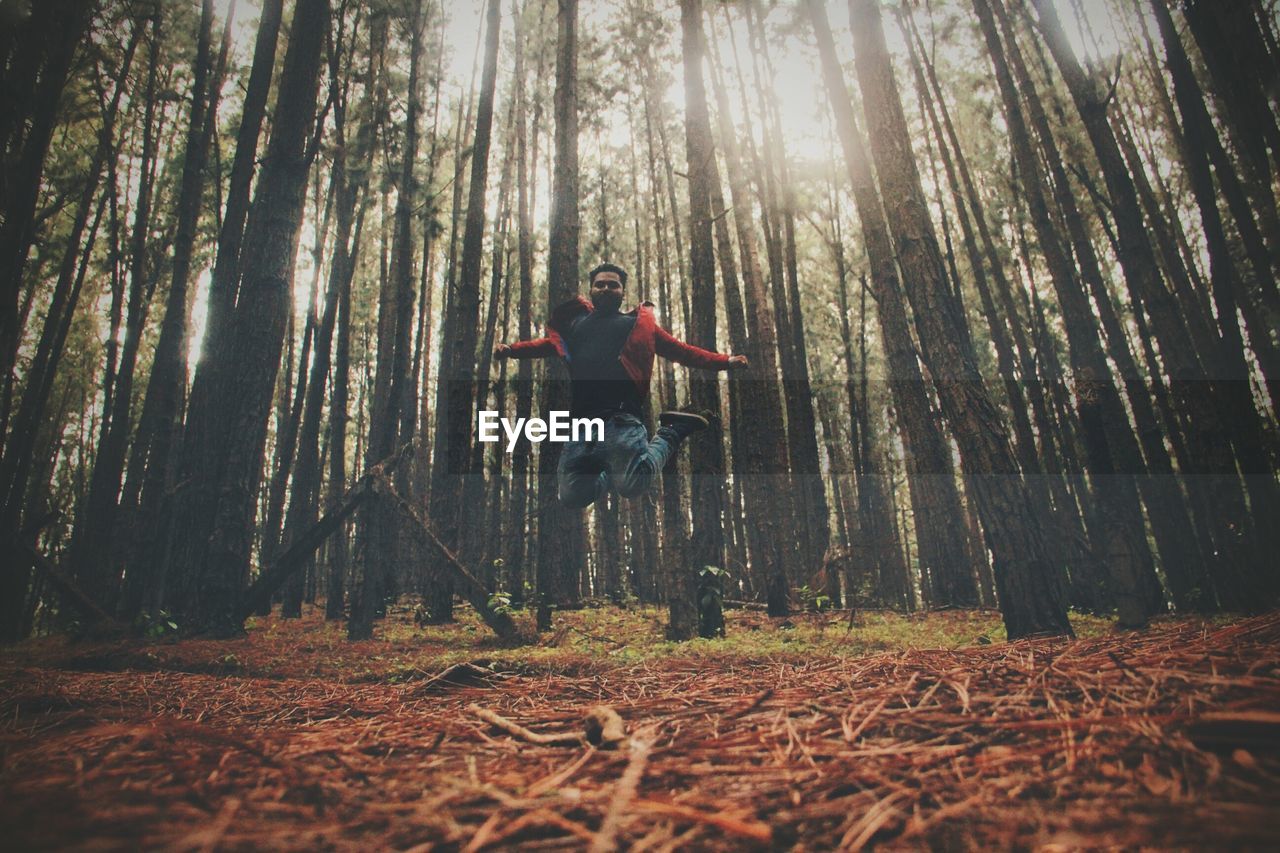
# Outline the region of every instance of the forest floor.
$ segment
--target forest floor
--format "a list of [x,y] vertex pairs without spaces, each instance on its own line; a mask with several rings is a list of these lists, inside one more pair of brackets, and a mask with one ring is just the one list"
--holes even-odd
[[[557,614],[558,628],[535,646],[501,647],[460,607],[457,625],[415,628],[410,611],[394,609],[377,640],[354,643],[310,609],[302,620],[258,619],[243,639],[92,642],[47,638],[0,650],[0,849],[584,849],[1010,848],[1052,850],[1104,847],[1280,849],[1280,612],[1247,620],[1162,619],[1142,633],[1116,633],[1101,619],[1074,619],[1082,639],[1005,642],[997,613],[954,610],[923,615],[861,613],[851,631],[840,612],[772,620],[755,611],[729,611],[729,639],[675,645],[661,640],[661,615],[653,609],[591,609]],[[612,750],[581,740],[583,715],[603,704],[622,716],[628,736]]]

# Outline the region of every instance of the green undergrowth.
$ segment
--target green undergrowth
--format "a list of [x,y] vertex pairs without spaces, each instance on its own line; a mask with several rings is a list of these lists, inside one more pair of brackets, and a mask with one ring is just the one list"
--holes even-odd
[[[435,626],[415,625],[410,607],[396,607],[378,624],[375,640],[349,643],[343,623],[324,621],[322,608],[306,608],[302,619],[287,620],[274,616],[250,619],[245,636],[228,640],[152,638],[93,644],[71,642],[63,638],[43,638],[0,651],[0,664],[98,671],[134,670],[275,679],[303,678],[355,683],[402,683],[430,678],[451,665],[467,662],[504,672],[587,674],[634,666],[711,667],[816,661],[913,650],[956,649],[1005,642],[1005,632],[997,610],[950,610],[908,614],[885,611],[859,611],[850,627],[848,611],[806,612],[774,619],[757,610],[730,610],[726,612],[727,633],[723,638],[675,642],[665,639],[666,610],[653,607],[589,606],[555,613],[552,631],[537,634],[530,611],[514,613],[523,637],[516,643],[499,642],[467,607],[457,607],[455,623]],[[1111,620],[1072,613],[1072,623],[1079,637],[1095,637],[1113,630]]]

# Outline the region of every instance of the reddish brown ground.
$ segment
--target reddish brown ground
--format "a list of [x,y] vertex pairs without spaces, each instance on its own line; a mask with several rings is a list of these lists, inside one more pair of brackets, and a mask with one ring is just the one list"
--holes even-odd
[[[618,666],[607,659],[496,665],[492,676],[430,681],[424,661],[389,674],[359,664],[393,656],[404,641],[348,644],[314,620],[256,630],[244,641],[96,646],[43,640],[0,653],[0,849],[477,849],[481,847],[683,849],[919,847],[1067,849],[1102,846],[1280,848],[1280,613],[1216,627],[1184,619],[1142,633],[841,657],[680,656]],[[608,703],[626,719],[634,744],[623,750],[534,745],[476,718],[473,703],[540,733],[575,731],[588,707]]]

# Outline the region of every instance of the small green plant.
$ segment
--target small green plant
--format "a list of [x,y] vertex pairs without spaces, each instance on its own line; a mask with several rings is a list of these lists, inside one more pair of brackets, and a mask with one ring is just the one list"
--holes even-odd
[[699,635],[705,638],[716,637],[723,637],[725,633],[723,610],[724,588],[725,581],[729,576],[729,572],[724,568],[708,565],[700,569],[697,596],[698,603]]
[[[514,611],[511,605],[511,598],[509,594],[501,590],[490,595],[488,601],[488,606],[491,611],[497,614],[506,615],[511,615]],[[495,561],[496,564],[501,561]]]
[[831,597],[818,590],[812,589],[806,584],[795,589],[795,596],[799,601],[802,609],[820,612],[830,608],[832,603]]
[[699,605],[703,608],[715,606],[723,607],[723,590],[724,582],[729,576],[729,572],[725,569],[715,566],[708,565],[699,571]]
[[167,611],[162,608],[153,612],[145,611],[139,615],[135,621],[135,626],[146,638],[155,639],[179,632],[179,625]]

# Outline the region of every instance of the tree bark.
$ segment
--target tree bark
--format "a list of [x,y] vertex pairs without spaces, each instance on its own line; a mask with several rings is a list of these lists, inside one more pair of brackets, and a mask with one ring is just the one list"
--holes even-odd
[[[688,329],[692,344],[712,351],[716,350],[716,281],[710,184],[716,180],[710,121],[702,72],[704,52],[700,0],[681,0],[682,57],[684,70],[690,226],[692,328]],[[705,589],[705,581],[716,576],[707,569],[723,570],[724,445],[718,429],[711,429],[690,440],[693,528],[687,564],[673,573],[678,583],[668,591],[670,614],[667,637],[682,641],[695,635],[710,637],[724,635],[724,623],[719,596]],[[719,385],[714,377],[690,376],[690,400],[694,408],[720,415]]]
[[245,274],[231,327],[235,337],[210,353],[211,368],[221,377],[211,391],[203,421],[194,432],[207,443],[198,456],[205,463],[194,472],[187,509],[191,523],[180,529],[180,559],[194,581],[178,603],[186,627],[226,636],[241,631],[240,606],[247,575],[257,489],[260,481],[267,426],[289,310],[295,256],[310,163],[307,148],[316,114],[318,77],[330,11],[326,0],[299,0],[283,69],[270,139],[254,201],[249,231],[255,235],[244,258]]
[[1211,520],[1216,553],[1212,574],[1221,607],[1234,610],[1252,610],[1264,600],[1258,585],[1254,548],[1245,519],[1248,515],[1230,447],[1231,431],[1223,421],[1206,367],[1195,358],[1195,349],[1172,296],[1160,280],[1156,260],[1146,232],[1133,181],[1126,171],[1119,147],[1107,119],[1107,101],[1092,79],[1086,76],[1070,46],[1050,0],[1032,0],[1039,13],[1040,28],[1084,124],[1105,180],[1118,238],[1118,258],[1132,293],[1141,301],[1152,322],[1187,431],[1187,444],[1195,467],[1184,472],[1194,500]]
[[[577,53],[578,0],[558,0],[555,103],[555,155],[550,217],[547,317],[558,304],[577,296],[579,273],[579,212]],[[545,442],[539,453],[537,592],[537,629],[550,629],[552,606],[576,601],[581,567],[584,562],[582,513],[564,508],[558,503],[556,481],[560,445]],[[568,409],[569,391],[562,366],[553,363],[548,367],[543,399],[543,411]]]
[[858,73],[870,129],[871,147],[891,229],[895,237],[905,288],[913,308],[923,354],[937,387],[943,410],[956,435],[995,560],[995,571],[1007,633],[1010,639],[1044,633],[1071,634],[1071,629],[1053,579],[1040,528],[1041,520],[1033,514],[1004,426],[982,382],[976,366],[963,345],[962,319],[947,291],[945,270],[911,150],[910,138],[885,44],[879,10],[873,0],[850,0]]

